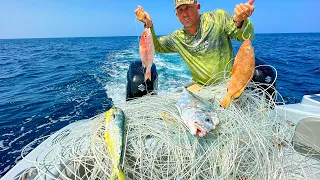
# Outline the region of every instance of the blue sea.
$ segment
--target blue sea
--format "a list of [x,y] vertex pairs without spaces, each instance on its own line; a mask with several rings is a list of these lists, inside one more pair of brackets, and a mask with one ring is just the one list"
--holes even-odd
[[[126,75],[130,62],[139,61],[139,37],[133,37],[106,37],[76,38],[20,39],[0,40],[0,174],[0,178],[21,159],[21,149],[37,138],[49,135],[69,124],[76,121],[92,117],[109,109],[114,102],[125,102]],[[304,94],[320,93],[320,33],[304,33],[299,34],[257,34],[253,44],[255,48],[255,55],[276,68],[278,73],[277,88],[282,96],[295,97],[299,102]],[[185,64],[178,54],[156,54],[154,61],[159,75],[159,92],[176,92],[181,85],[191,81],[191,76]],[[239,49],[240,42],[233,42],[235,53]]]

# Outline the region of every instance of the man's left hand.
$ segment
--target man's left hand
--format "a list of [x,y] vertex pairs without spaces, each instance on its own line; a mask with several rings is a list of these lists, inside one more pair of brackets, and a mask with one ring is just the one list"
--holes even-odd
[[235,12],[233,19],[236,22],[241,22],[245,20],[252,15],[252,13],[254,10],[254,6],[252,5],[254,1],[255,0],[250,0],[250,1],[244,4],[240,4],[236,5],[235,9],[234,10],[234,14]]

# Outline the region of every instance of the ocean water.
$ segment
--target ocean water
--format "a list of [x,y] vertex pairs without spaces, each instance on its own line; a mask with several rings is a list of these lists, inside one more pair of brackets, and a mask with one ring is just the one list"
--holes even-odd
[[[94,37],[92,38],[69,38],[0,40],[0,174],[0,178],[21,159],[21,149],[37,138],[49,135],[69,124],[76,121],[92,117],[109,109],[113,103],[125,102],[126,73],[131,62],[139,60],[138,37]],[[277,83],[277,88],[282,96],[296,97],[299,102],[304,94],[320,93],[320,33],[306,34],[257,34],[253,44],[255,48],[255,55],[276,68],[278,76]],[[155,62],[159,76],[159,93],[178,91],[181,85],[191,81],[191,77],[188,69],[178,54],[156,54]],[[234,41],[234,50],[237,51],[241,43]]]

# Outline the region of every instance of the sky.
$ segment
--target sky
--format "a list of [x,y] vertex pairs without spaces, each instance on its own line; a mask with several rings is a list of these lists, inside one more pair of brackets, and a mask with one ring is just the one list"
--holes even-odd
[[[0,39],[23,38],[72,37],[89,37],[112,36],[136,36],[142,32],[143,24],[136,20],[134,11],[139,4],[151,15],[155,29],[157,35],[166,35],[177,29],[182,27],[174,12],[174,0],[50,0],[0,0]],[[256,8],[254,12],[250,18],[254,25],[255,29],[255,33],[290,33],[313,32],[320,32],[320,0],[257,0],[253,3]],[[242,0],[197,0],[201,5],[200,13],[202,13],[219,9],[223,9],[233,14],[233,10],[236,4],[247,2]]]

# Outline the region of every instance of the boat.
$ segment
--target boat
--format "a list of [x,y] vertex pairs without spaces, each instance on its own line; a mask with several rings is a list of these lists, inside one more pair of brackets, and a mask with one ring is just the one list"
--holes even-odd
[[[4,180],[15,179],[13,180],[34,179],[87,179],[88,177],[87,169],[81,166],[80,164],[72,163],[72,158],[68,159],[61,159],[61,157],[55,157],[55,153],[50,153],[52,152],[61,150],[63,149],[54,149],[51,147],[59,147],[63,148],[63,146],[52,146],[56,144],[72,143],[74,140],[74,136],[71,132],[71,130],[75,131],[77,128],[77,138],[82,140],[82,143],[88,143],[86,139],[88,136],[90,129],[95,121],[100,121],[104,119],[105,113],[102,113],[92,118],[75,122],[70,124],[56,132],[45,140],[41,139],[38,140],[43,142],[34,149],[1,178]],[[301,139],[301,136],[293,136],[291,141],[291,143],[295,143],[296,150],[302,154],[310,154],[310,151],[318,152],[310,156],[310,163],[320,163],[320,156],[318,155],[320,151],[320,140],[317,139],[320,137],[320,131],[318,130],[320,126],[320,94],[315,94],[311,95],[304,95],[300,103],[284,105],[279,105],[275,107],[275,111],[278,111],[278,115],[285,117],[290,122],[296,125],[296,132],[301,135],[304,135],[305,139]],[[78,157],[86,153],[89,149],[82,149],[77,152]],[[79,172],[78,176],[70,173],[68,169],[74,169],[75,167]],[[316,174],[315,178],[320,180],[320,174]],[[44,164],[50,159],[51,164]],[[39,166],[35,168],[35,161]],[[92,170],[93,166],[88,169]],[[87,164],[90,164],[89,159]],[[310,139],[307,142],[306,139]],[[32,145],[31,143],[27,147]]]
[[303,119],[307,120],[309,116],[310,117],[319,117],[320,113],[320,94],[314,94],[312,95],[304,95],[301,101],[301,103],[287,104],[288,105],[277,106],[277,109],[280,114],[282,114],[286,115],[288,119],[294,121],[292,122],[297,124],[301,119]]

